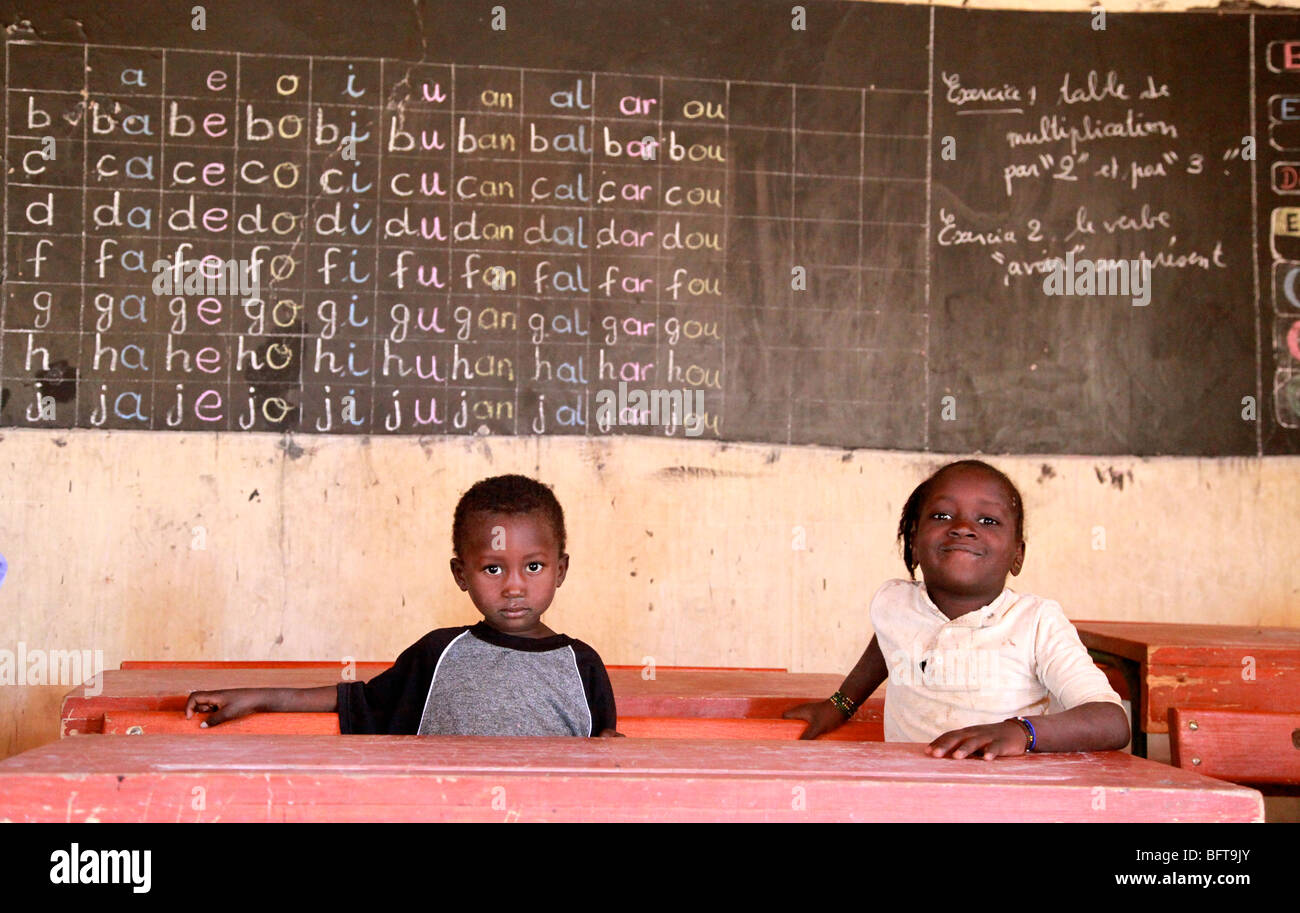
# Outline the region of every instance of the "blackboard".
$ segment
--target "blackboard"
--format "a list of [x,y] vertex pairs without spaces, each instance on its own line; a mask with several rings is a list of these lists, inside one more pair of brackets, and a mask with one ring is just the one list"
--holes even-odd
[[[706,2],[323,2],[285,6],[240,2],[206,5],[146,2],[0,5],[5,17],[5,240],[0,426],[372,434],[631,434],[948,452],[1214,455],[1296,453],[1300,435],[1300,214],[1286,205],[1300,178],[1299,17],[1267,14],[1036,14],[857,3]],[[258,284],[203,286],[201,260],[216,279],[224,265],[258,264]],[[633,391],[660,391],[656,414],[645,414]]]

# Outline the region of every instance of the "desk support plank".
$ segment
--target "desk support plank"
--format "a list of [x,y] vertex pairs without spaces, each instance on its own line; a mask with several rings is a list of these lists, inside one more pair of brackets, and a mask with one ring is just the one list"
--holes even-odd
[[[689,669],[659,669],[649,679],[638,669],[609,668],[619,717],[780,718],[784,711],[801,703],[828,698],[843,681],[839,675],[764,671]],[[71,690],[65,697],[61,712],[62,736],[102,732],[104,713],[114,711],[181,711],[191,691],[249,687],[317,687],[339,681],[343,671],[336,664],[320,667],[304,665],[285,668],[214,668],[202,665],[183,668],[106,670],[90,683]],[[861,706],[853,721],[882,726],[883,690]]]

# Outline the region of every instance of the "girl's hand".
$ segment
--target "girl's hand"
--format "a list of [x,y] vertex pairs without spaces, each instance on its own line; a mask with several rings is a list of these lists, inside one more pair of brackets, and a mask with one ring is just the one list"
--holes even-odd
[[800,737],[801,740],[816,739],[821,735],[834,730],[845,723],[846,719],[841,711],[828,700],[800,704],[784,712],[782,716],[786,719],[802,719],[809,723]]
[[985,760],[1026,754],[1027,749],[1025,730],[1015,721],[1005,721],[1000,723],[967,727],[942,734],[927,747],[927,754],[937,758],[949,755],[955,759],[962,759],[981,751]]
[[212,713],[199,727],[206,728],[256,712],[267,710],[265,689],[248,688],[193,692],[189,695],[185,708],[186,719],[192,718],[194,711]]

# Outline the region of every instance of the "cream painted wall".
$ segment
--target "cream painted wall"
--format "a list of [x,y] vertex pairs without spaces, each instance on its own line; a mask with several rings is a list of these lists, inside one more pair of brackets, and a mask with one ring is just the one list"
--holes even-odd
[[[430,439],[10,430],[0,435],[0,457],[12,482],[0,505],[0,549],[10,566],[0,590],[0,649],[99,650],[108,669],[125,659],[389,659],[432,627],[471,622],[477,615],[448,573],[451,511],[459,494],[479,477],[517,470],[553,484],[568,514],[572,569],[547,622],[594,645],[608,663],[783,666],[795,671],[846,672],[871,637],[865,606],[882,580],[905,574],[892,536],[903,500],[924,475],[950,458],[924,454],[638,439]],[[1300,459],[1102,459],[1052,456],[993,459],[1019,484],[1027,500],[1027,569],[1012,586],[1059,599],[1071,617],[1300,626],[1300,551],[1294,521]],[[55,739],[62,686],[0,686],[0,757]],[[1086,10],[1088,3],[973,3],[968,5]],[[1185,4],[1154,2],[1137,8],[1174,9]],[[1105,550],[1093,548],[1097,528],[1104,531]],[[806,549],[793,548],[801,527]],[[1111,12],[1135,5],[1106,3]]]
[[[551,626],[593,643],[607,662],[788,667],[794,671],[847,671],[871,636],[865,606],[881,581],[905,573],[893,538],[899,510],[911,488],[948,457],[903,453],[648,440],[297,437],[290,444],[277,435],[6,431],[0,447],[13,487],[0,506],[0,548],[11,566],[0,591],[0,646],[101,651],[107,669],[126,659],[389,659],[428,630],[478,618],[448,572],[451,511],[460,493],[479,477],[506,472],[530,473],[553,485],[567,512],[572,570],[547,619]],[[1104,459],[1048,456],[993,459],[1019,484],[1026,499],[1027,568],[1012,586],[1057,598],[1072,617],[1300,626],[1300,550],[1294,535],[1294,497],[1300,489],[1300,459]],[[56,737],[61,687],[0,687],[0,750],[10,753]]]

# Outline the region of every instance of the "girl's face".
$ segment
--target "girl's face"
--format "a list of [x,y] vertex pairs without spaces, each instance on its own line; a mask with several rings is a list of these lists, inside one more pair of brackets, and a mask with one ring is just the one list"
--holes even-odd
[[560,554],[554,529],[543,513],[534,512],[526,514],[475,513],[469,516],[463,554],[451,560],[452,573],[461,589],[467,592],[487,623],[503,633],[526,637],[544,637],[551,633],[541,622],[541,617],[551,603],[567,572],[568,556]]
[[1009,492],[998,478],[977,467],[959,467],[944,472],[936,479],[920,509],[914,547],[927,587],[950,595],[977,596],[987,595],[990,601],[1003,590],[1008,573],[1017,576],[1023,563],[1025,543],[1017,537],[1017,514]]

